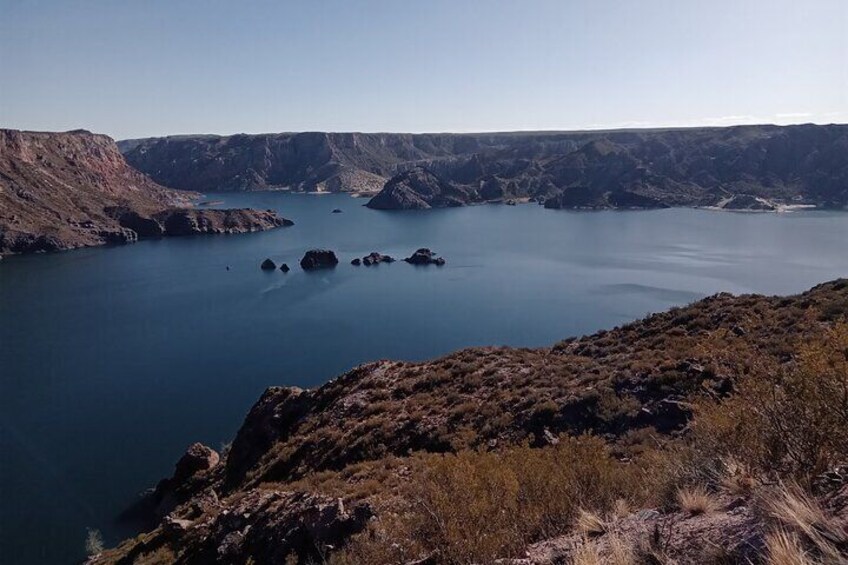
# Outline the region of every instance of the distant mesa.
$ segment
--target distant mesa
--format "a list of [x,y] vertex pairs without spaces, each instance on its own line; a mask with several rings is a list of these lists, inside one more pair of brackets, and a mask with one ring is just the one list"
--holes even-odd
[[407,263],[415,265],[429,265],[431,264],[439,266],[443,266],[445,263],[445,259],[438,256],[428,248],[420,248],[412,256],[402,259]]
[[261,263],[260,268],[267,271],[276,270],[276,265],[273,260],[269,259],[271,258],[267,258]]
[[324,249],[313,249],[306,252],[300,263],[301,267],[305,270],[312,270],[329,268],[333,268],[339,263],[338,259],[333,251]]
[[226,136],[193,135],[121,141],[119,145],[129,163],[163,186],[203,192],[261,190],[283,187],[296,192],[341,192],[373,196],[366,206],[387,211],[449,207],[488,202],[533,201],[546,203],[548,208],[595,209],[640,209],[670,207],[716,207],[724,197],[747,194],[777,202],[843,208],[848,204],[848,150],[848,125],[803,124],[790,126],[756,125],[726,127],[626,130],[443,134],[288,133]]

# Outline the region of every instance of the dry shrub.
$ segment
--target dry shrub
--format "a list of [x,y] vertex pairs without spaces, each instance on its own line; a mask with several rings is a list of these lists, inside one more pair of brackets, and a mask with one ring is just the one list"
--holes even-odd
[[591,436],[582,436],[577,438],[563,437],[557,446],[541,449],[522,447],[507,451],[503,456],[503,461],[518,478],[520,483],[519,502],[522,514],[521,529],[523,539],[535,541],[561,534],[572,522],[581,508],[605,514],[610,510],[617,500],[631,497],[638,489],[634,486],[639,480],[636,469],[621,463],[611,456],[608,446],[602,439]]
[[366,531],[353,537],[343,550],[331,554],[327,565],[375,565],[404,564],[412,562],[426,556],[424,549],[413,541],[407,526],[412,521],[408,518],[391,512],[386,512],[368,526]]
[[584,535],[591,537],[601,535],[605,533],[607,529],[607,522],[597,514],[583,509],[581,508],[575,521],[575,528]]
[[714,512],[718,509],[718,505],[714,496],[703,487],[697,486],[679,490],[677,496],[678,503],[681,510],[693,516],[703,514],[708,514]]
[[706,399],[696,403],[695,416],[692,425],[694,444],[702,459],[730,457],[753,470],[772,477],[790,477],[807,484],[817,475],[842,461],[848,451],[848,324],[839,323],[825,333],[824,338],[802,345],[795,361],[789,367],[778,369],[761,367],[740,381],[737,392],[721,402]]
[[446,561],[452,563],[470,563],[477,560],[490,561],[500,556],[518,551],[521,547],[521,537],[516,517],[519,511],[519,482],[515,472],[507,466],[499,455],[493,453],[463,452],[459,454],[434,458],[422,482],[416,486],[420,489],[414,504],[418,513],[416,537],[426,546],[442,550]]
[[603,440],[588,435],[577,438],[562,437],[558,445],[544,448],[514,447],[501,452],[464,451],[454,454],[423,456],[423,469],[416,470],[401,494],[408,501],[410,510],[392,524],[379,524],[383,531],[361,536],[336,558],[338,563],[387,563],[404,562],[399,557],[438,555],[438,563],[487,563],[499,558],[520,555],[528,544],[566,532],[574,523],[581,508],[585,508],[585,515],[607,513],[634,488],[638,476],[631,467],[614,459]]

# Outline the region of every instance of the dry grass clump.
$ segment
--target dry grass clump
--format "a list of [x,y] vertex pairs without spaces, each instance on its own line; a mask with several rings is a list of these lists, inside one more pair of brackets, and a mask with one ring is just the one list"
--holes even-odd
[[568,562],[572,565],[638,565],[638,553],[632,544],[619,536],[612,534],[604,539],[603,545],[598,541],[586,543],[573,554]]
[[677,494],[677,499],[680,509],[692,516],[713,513],[719,508],[716,499],[713,494],[709,492],[704,488],[699,486],[680,489]]
[[782,529],[768,533],[765,539],[766,561],[767,565],[819,565],[808,554],[798,538],[795,534]]
[[606,521],[596,513],[588,511],[584,509],[580,509],[577,517],[575,521],[575,528],[580,532],[589,537],[599,536],[605,533],[608,527]]
[[[768,492],[763,497],[763,503],[769,513],[779,524],[777,531],[771,534],[775,555],[790,556],[794,554],[809,560],[799,563],[848,563],[848,555],[842,551],[848,551],[848,535],[819,505],[805,490],[796,484],[789,484]],[[769,556],[773,546],[769,545]]]

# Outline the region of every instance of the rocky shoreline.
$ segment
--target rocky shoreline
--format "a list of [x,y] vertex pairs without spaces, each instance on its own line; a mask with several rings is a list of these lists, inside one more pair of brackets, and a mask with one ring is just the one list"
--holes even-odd
[[256,232],[293,224],[270,210],[194,208],[191,203],[200,195],[162,187],[128,165],[111,138],[81,130],[62,133],[32,132],[0,129],[0,255],[57,251],[97,245],[127,243],[148,238],[205,234],[230,234]]

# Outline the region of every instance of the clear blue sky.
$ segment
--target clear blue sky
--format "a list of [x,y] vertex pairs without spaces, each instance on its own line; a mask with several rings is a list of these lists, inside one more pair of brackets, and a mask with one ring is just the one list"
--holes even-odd
[[44,130],[84,128],[122,138],[181,133],[220,133],[319,130],[344,131],[475,131],[752,123],[848,122],[848,0],[548,0],[304,1],[292,2],[186,0],[138,1],[44,1],[0,0],[0,126]]

